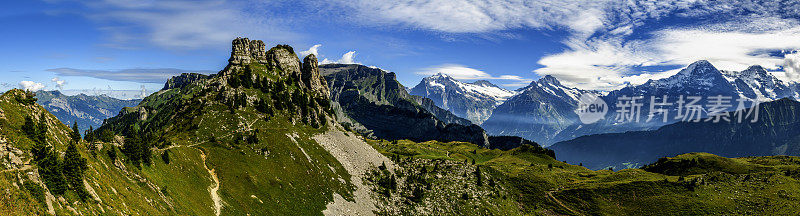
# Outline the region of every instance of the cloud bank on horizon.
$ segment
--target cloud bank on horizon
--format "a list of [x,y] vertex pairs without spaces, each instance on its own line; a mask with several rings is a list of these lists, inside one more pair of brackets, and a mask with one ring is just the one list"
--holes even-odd
[[[147,83],[162,84],[171,77],[179,75],[183,73],[194,73],[209,74],[215,71],[201,70],[187,70],[170,68],[154,69],[133,69],[111,70],[92,70],[68,68],[55,68],[46,70],[52,72],[59,76],[77,76],[90,77],[115,81],[127,81],[143,83]],[[58,78],[53,78],[53,80],[60,89],[64,82]]]

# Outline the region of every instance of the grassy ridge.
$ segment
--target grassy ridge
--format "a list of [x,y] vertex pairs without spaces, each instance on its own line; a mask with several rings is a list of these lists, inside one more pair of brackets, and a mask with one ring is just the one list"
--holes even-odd
[[[369,140],[371,145],[403,166],[400,170],[413,170],[416,163],[437,164],[439,160],[451,161],[462,170],[477,166],[485,171],[485,177],[496,181],[500,188],[504,188],[506,193],[513,204],[501,205],[481,205],[477,209],[484,209],[488,212],[516,215],[562,214],[573,215],[702,215],[713,214],[746,215],[773,214],[786,215],[795,214],[800,198],[800,158],[785,156],[725,158],[705,153],[691,153],[663,159],[642,169],[627,169],[615,172],[607,170],[595,171],[557,161],[539,153],[533,153],[524,147],[506,151],[483,149],[469,143],[453,142],[449,143]],[[468,192],[479,194],[483,191],[492,190],[484,187],[452,188],[446,184],[458,184],[462,176],[457,171],[455,175],[426,175],[440,183],[425,192],[443,191],[447,194]],[[424,198],[457,206],[462,205],[458,197],[432,196]],[[507,200],[488,196],[475,199],[497,203],[502,203]],[[392,207],[382,206],[385,211],[392,211]],[[425,201],[411,206],[425,206]],[[375,186],[378,191],[382,188]]]
[[[314,123],[319,119],[325,119],[325,107],[316,94],[301,86],[296,78],[275,76],[283,72],[256,63],[240,67],[230,67],[216,75],[178,88],[163,90],[146,98],[136,107],[127,109],[119,116],[109,119],[108,123],[98,130],[110,130],[123,136],[150,135],[157,154],[178,149],[189,149],[206,155],[205,165],[216,174],[220,182],[218,194],[222,201],[221,213],[239,215],[246,214],[285,215],[289,214],[318,215],[333,198],[334,193],[351,200],[354,187],[350,181],[350,176],[338,161],[312,139],[313,135],[328,130],[326,126]],[[165,173],[159,164],[154,164],[148,177],[167,186],[167,194],[180,193],[186,189],[167,179],[173,173]],[[209,191],[210,179],[204,177],[205,185],[194,189],[205,194],[189,194],[185,192],[187,197],[211,197]],[[202,205],[206,211],[212,206],[208,198]],[[213,214],[209,212],[177,211],[182,213]],[[205,168],[200,167],[204,174],[198,177],[209,175]],[[172,153],[170,157],[182,157]]]

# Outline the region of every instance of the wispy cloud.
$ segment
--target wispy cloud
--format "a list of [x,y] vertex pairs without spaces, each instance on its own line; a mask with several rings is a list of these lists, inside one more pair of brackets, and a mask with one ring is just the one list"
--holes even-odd
[[[239,36],[257,37],[263,40],[287,40],[291,38],[297,38],[299,35],[289,30],[285,23],[292,23],[271,14],[277,11],[261,10],[253,10],[255,4],[269,4],[269,3],[245,1],[205,0],[135,1],[123,0],[89,0],[80,2],[86,5],[90,12],[86,16],[103,26],[98,29],[106,33],[107,42],[103,45],[119,48],[134,49],[143,45],[151,45],[171,49],[221,48],[233,38]],[[57,4],[61,1],[50,1]]]
[[[762,54],[774,51],[797,49],[797,34],[795,28],[800,26],[796,19],[800,14],[800,2],[791,0],[773,1],[706,1],[684,0],[648,1],[643,0],[625,1],[603,0],[529,1],[477,0],[434,0],[426,1],[404,0],[332,0],[340,5],[358,13],[354,16],[349,15],[351,21],[376,26],[398,26],[402,28],[418,29],[455,34],[501,34],[509,30],[520,29],[565,30],[569,35],[561,41],[565,47],[562,52],[547,55],[536,62],[544,67],[533,71],[540,75],[551,74],[569,84],[583,88],[606,90],[618,88],[626,83],[639,83],[669,75],[675,71],[635,71],[635,67],[685,65],[697,60],[706,59],[723,69],[742,69],[748,65],[759,64],[771,69],[778,69],[784,62],[783,58]],[[680,23],[659,22],[662,26],[639,28],[647,24],[667,17],[688,18],[699,21],[691,26],[684,26]]]
[[207,74],[212,73],[215,71],[203,70],[187,70],[170,68],[154,69],[133,69],[111,70],[92,70],[68,68],[57,68],[53,69],[49,69],[46,71],[54,72],[59,76],[83,76],[115,81],[126,81],[142,83],[155,83],[159,84],[163,83],[170,78],[185,73],[202,73]]
[[[533,71],[541,75],[549,74],[564,80],[568,83],[585,88],[606,90],[618,88],[628,83],[641,84],[650,79],[662,78],[668,75],[674,74],[675,70],[669,71],[636,72],[631,68],[643,66],[684,66],[698,60],[708,60],[718,68],[726,70],[742,70],[751,65],[761,65],[768,69],[779,70],[792,59],[785,60],[783,56],[768,54],[772,51],[800,50],[800,26],[786,25],[791,28],[758,31],[690,29],[686,28],[660,30],[651,33],[652,37],[646,39],[625,41],[621,39],[588,40],[570,45],[571,49],[564,52],[543,57],[537,62],[545,67]],[[752,25],[765,26],[755,21]],[[787,70],[793,70],[789,66]]]
[[63,88],[66,84],[66,81],[59,78],[59,77],[55,77],[51,79],[51,83],[52,82],[54,83],[56,88],[63,90]]

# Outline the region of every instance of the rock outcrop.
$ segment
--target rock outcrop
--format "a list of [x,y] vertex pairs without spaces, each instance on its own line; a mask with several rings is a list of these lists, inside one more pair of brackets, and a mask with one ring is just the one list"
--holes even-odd
[[419,142],[433,140],[446,141],[464,141],[487,147],[489,143],[487,134],[477,125],[448,124],[440,119],[416,102],[413,96],[408,94],[403,86],[397,81],[394,73],[384,71],[380,69],[359,65],[329,64],[320,68],[327,81],[331,92],[330,97],[335,107],[339,107],[345,115],[365,128],[376,138],[391,140],[406,139]]
[[263,64],[267,63],[266,51],[265,49],[266,45],[263,41],[259,40],[254,40],[250,41],[250,49],[251,61],[252,61]]
[[251,53],[250,40],[247,38],[237,38],[232,41],[232,47],[231,56],[228,62],[233,65],[245,65],[251,63]]
[[[318,67],[318,61],[315,55],[309,55],[301,62],[291,46],[285,45],[278,45],[266,51],[266,44],[260,40],[251,40],[247,38],[237,38],[232,41],[232,49],[228,67],[220,74],[227,76],[240,70],[247,68],[253,63],[261,64],[267,66],[269,70],[274,71],[275,75],[283,77],[291,77],[303,83],[301,86],[309,89],[326,97],[329,93],[325,79],[320,75]],[[170,85],[179,86],[183,83],[188,82],[192,82],[198,79],[203,78],[195,75],[182,76],[171,79],[165,86],[166,90]]]
[[171,89],[176,88],[181,88],[194,82],[200,80],[206,79],[209,77],[206,75],[195,73],[184,73],[180,75],[172,77],[167,81],[162,89],[163,90]]
[[274,47],[267,52],[267,56],[268,62],[267,66],[272,70],[278,69],[281,76],[296,76],[296,78],[300,78],[301,72],[301,63],[299,59],[290,46],[286,45],[279,45]]
[[237,38],[232,41],[232,47],[231,56],[228,63],[235,65],[246,65],[252,62],[261,63],[263,64],[267,62],[267,58],[265,50],[266,45],[263,41],[259,40],[252,40],[252,41],[247,38]]
[[303,82],[308,88],[312,90],[320,93],[324,95],[329,95],[326,81],[320,74],[318,66],[318,60],[314,54],[310,54],[304,58],[302,66],[302,72],[301,77]]

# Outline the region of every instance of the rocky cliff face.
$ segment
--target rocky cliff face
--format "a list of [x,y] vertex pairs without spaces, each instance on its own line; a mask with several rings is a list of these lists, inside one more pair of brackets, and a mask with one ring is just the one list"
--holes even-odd
[[[290,77],[302,82],[301,87],[307,88],[321,95],[329,95],[328,87],[324,78],[320,75],[318,65],[318,60],[315,55],[311,54],[307,56],[301,62],[291,46],[285,45],[278,45],[265,52],[265,42],[258,40],[250,40],[247,38],[237,38],[232,41],[232,49],[229,64],[220,76],[226,76],[233,72],[240,70],[248,70],[254,64],[264,65],[274,74],[281,77]],[[175,85],[181,82],[190,82],[201,78],[196,75],[181,75],[170,80],[165,86],[165,90],[168,85]]]
[[409,95],[406,90],[395,78],[395,74],[380,69],[357,65],[332,64],[321,67],[331,91],[330,98],[338,106],[342,113],[369,130],[375,137],[389,140],[406,139],[417,141],[437,140],[442,141],[463,141],[489,147],[488,137],[484,131],[477,125],[448,124],[426,109],[415,100],[415,96]]
[[[252,58],[251,51],[252,45],[258,45],[259,43],[254,41],[251,42],[248,38],[235,38],[232,43],[232,47],[231,56],[228,62],[233,65],[246,65],[251,63]],[[265,46],[262,41],[260,44]],[[257,44],[250,44],[254,42]],[[256,49],[260,49],[257,46]]]
[[326,81],[320,74],[318,66],[318,60],[314,54],[310,54],[304,58],[302,66],[302,72],[301,77],[303,82],[308,88],[312,90],[320,93],[324,95],[329,95]]
[[171,78],[165,83],[165,84],[162,90],[166,90],[176,88],[181,88],[194,82],[200,80],[206,79],[208,76],[206,75],[194,73],[185,73]]

